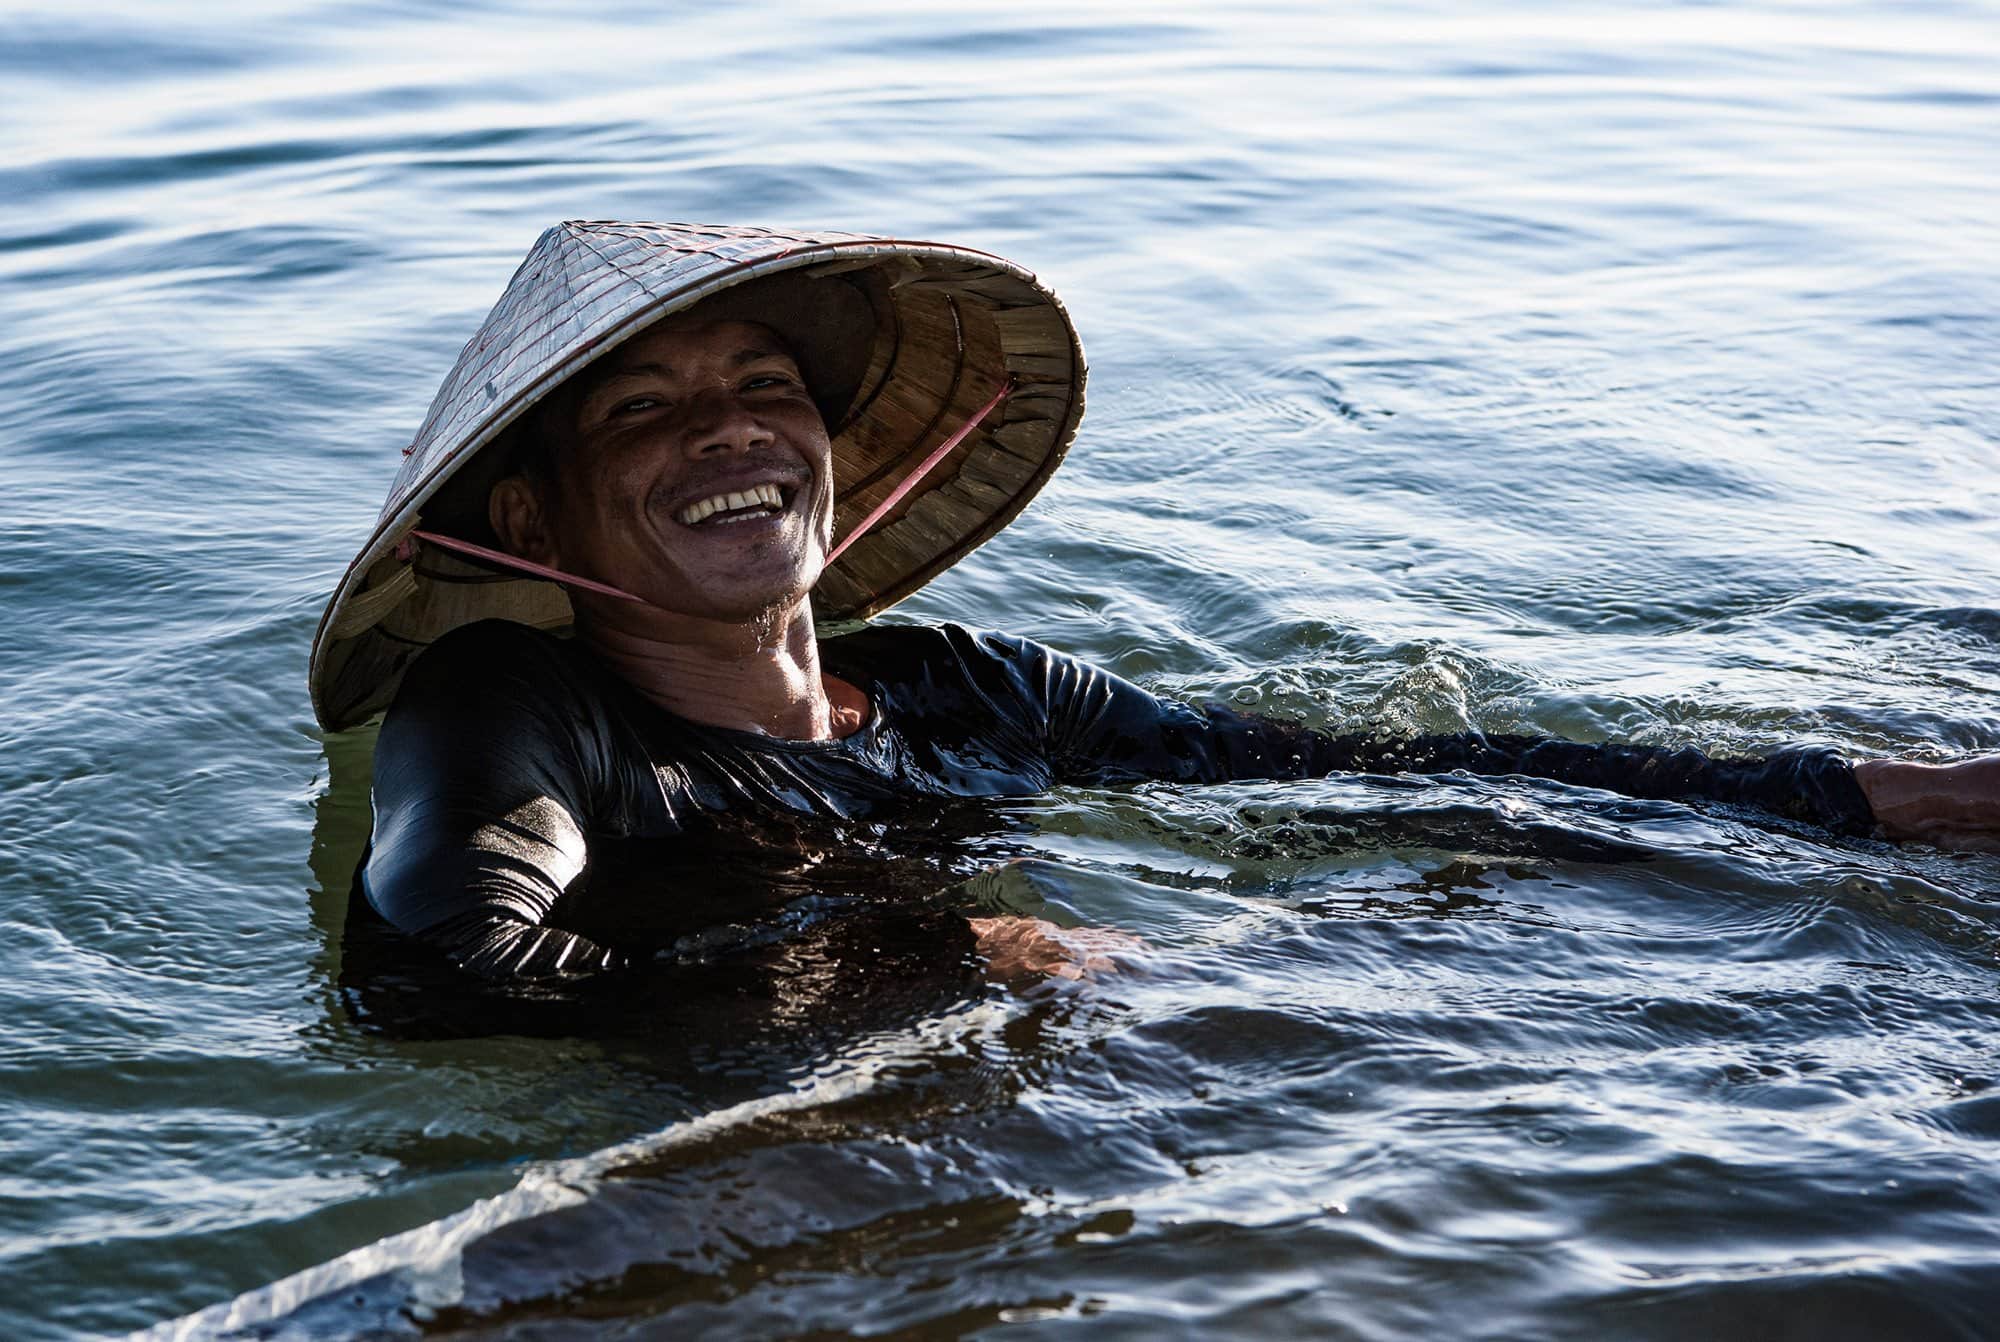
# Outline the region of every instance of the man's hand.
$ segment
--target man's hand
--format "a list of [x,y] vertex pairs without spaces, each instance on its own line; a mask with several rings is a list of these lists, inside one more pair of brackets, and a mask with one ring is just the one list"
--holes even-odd
[[1885,833],[1893,839],[1918,841],[1938,847],[1971,851],[2000,852],[2000,756],[1989,756],[1940,765],[1890,760],[1863,761],[1854,766],[1855,777]]
[[1052,976],[1078,980],[1089,973],[1116,972],[1117,966],[1110,957],[1111,952],[1136,949],[1143,943],[1130,935],[1103,928],[1065,929],[1045,920],[1016,916],[968,919],[980,952],[987,960],[990,975],[999,980]]

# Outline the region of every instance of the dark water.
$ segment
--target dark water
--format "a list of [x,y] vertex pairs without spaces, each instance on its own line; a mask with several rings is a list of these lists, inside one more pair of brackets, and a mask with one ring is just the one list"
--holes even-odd
[[[2000,747],[2000,209],[2000,9],[1980,4],[956,9],[260,3],[215,10],[126,3],[10,6],[0,18],[0,460],[5,460],[0,661],[0,1336],[39,1341],[173,1325],[165,1336],[542,1338],[727,1336],[1972,1337],[1991,1332],[2000,1283],[2000,862],[1837,839],[1763,819],[1506,779],[1067,792],[975,817],[952,836],[850,835],[823,887],[875,896],[866,922],[799,909],[787,936],[691,960],[676,989],[568,1032],[386,1031],[348,991],[347,882],[367,826],[368,732],[321,740],[303,685],[310,631],[442,373],[539,228],[562,218],[634,217],[833,227],[963,241],[1034,265],[1068,300],[1092,356],[1091,411],[1072,461],[1020,523],[900,610],[1039,636],[1173,694],[1230,699],[1317,724],[1522,730],[1754,751],[1796,741],[1927,756]],[[989,988],[930,910],[958,896],[1135,933],[1148,945],[1119,976],[1032,991]]]

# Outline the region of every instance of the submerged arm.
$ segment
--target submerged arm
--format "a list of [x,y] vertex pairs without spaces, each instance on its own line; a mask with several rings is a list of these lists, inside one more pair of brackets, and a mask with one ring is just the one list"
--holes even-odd
[[1717,759],[1692,748],[1673,750],[1614,744],[1584,744],[1549,738],[1471,733],[1393,739],[1359,735],[1332,736],[1211,705],[1201,709],[1159,698],[1114,675],[1046,649],[1039,649],[1056,772],[1068,782],[1112,782],[1151,779],[1186,782],[1309,778],[1349,772],[1520,774],[1646,798],[1715,800],[1748,805],[1846,833],[1870,834],[1877,819],[1851,765],[1835,751],[1821,748],[1788,749],[1766,758]]
[[1519,774],[1645,798],[1676,800],[1706,799],[1749,806],[1844,833],[1864,835],[1872,831],[1874,818],[1849,762],[1832,749],[1791,747],[1767,757],[1721,758],[1693,748],[1667,749],[1610,743],[1585,744],[1550,738],[1470,733],[1422,737],[1400,743],[1375,743],[1366,738],[1330,738],[1328,743],[1357,761],[1350,768],[1420,772],[1464,771],[1488,775]]

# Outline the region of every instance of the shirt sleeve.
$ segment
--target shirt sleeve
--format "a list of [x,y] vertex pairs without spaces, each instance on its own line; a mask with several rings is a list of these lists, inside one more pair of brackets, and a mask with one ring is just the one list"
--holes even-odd
[[1144,779],[1189,782],[1319,777],[1342,772],[1519,774],[1651,799],[1710,800],[1746,805],[1848,834],[1871,834],[1875,819],[1846,759],[1825,748],[1786,749],[1766,758],[1714,758],[1692,748],[1669,750],[1618,744],[1585,744],[1550,738],[1472,733],[1397,738],[1325,734],[1216,706],[1197,707],[1160,698],[1108,672],[1035,644],[1033,657],[1017,653],[1022,663],[1038,664],[1037,679],[1046,704],[1051,758],[1056,777],[1066,782],[1111,783]]
[[413,664],[377,738],[374,762],[374,832],[363,874],[364,896],[391,924],[437,947],[455,962],[482,975],[515,979],[572,976],[625,967],[620,953],[576,934],[543,924],[556,903],[587,870],[585,823],[602,782],[601,753],[587,740],[594,715],[563,674],[545,636],[476,625],[439,641]]

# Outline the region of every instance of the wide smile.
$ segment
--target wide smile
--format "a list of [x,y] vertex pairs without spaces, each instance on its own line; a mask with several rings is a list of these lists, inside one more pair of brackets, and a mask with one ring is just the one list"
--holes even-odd
[[745,484],[737,490],[722,491],[686,504],[673,514],[675,522],[691,528],[713,528],[769,519],[781,515],[789,506],[790,496],[797,491],[775,483]]

